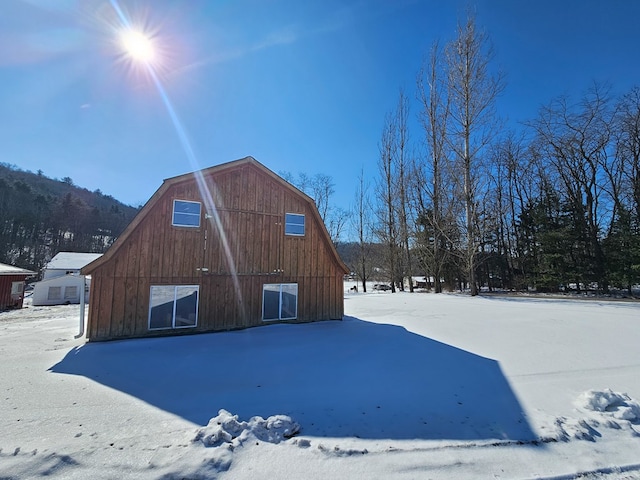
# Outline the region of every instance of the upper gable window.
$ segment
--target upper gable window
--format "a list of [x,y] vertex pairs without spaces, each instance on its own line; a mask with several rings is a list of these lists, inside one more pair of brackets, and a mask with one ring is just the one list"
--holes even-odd
[[174,200],[173,205],[172,226],[189,227],[200,227],[201,208],[201,204],[197,202],[181,200]]
[[303,214],[285,213],[285,235],[301,236],[305,236],[305,215]]

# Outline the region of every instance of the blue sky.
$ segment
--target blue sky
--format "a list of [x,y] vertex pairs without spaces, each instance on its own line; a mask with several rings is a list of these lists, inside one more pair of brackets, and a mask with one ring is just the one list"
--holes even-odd
[[[400,87],[413,99],[417,72],[434,39],[451,40],[458,20],[464,17],[469,2],[434,0],[287,0],[157,0],[145,2],[121,0],[117,2],[133,23],[142,23],[152,31],[164,57],[159,76],[194,152],[197,165],[203,168],[251,155],[274,171],[331,174],[337,187],[333,202],[346,209],[353,202],[356,178],[362,167],[373,177],[378,159],[378,145],[385,114],[395,106]],[[131,205],[143,204],[161,184],[162,180],[194,169],[157,89],[141,72],[126,66],[115,43],[117,18],[110,0],[1,0],[0,15],[0,161],[58,178],[69,177],[79,186],[103,192]],[[536,115],[539,106],[562,94],[579,95],[594,81],[609,82],[618,93],[640,82],[639,28],[640,2],[629,0],[479,0],[474,3],[478,25],[488,32],[495,48],[495,66],[506,72],[507,87],[498,102],[498,111],[513,126]],[[409,133],[418,148],[421,134],[417,126]]]

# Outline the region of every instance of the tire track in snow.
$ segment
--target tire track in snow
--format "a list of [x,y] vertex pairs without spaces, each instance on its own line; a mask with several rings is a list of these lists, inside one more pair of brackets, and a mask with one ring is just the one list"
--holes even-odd
[[[561,480],[590,479],[607,479],[631,480],[640,479],[640,464],[629,464],[629,465],[606,467],[588,471],[584,471],[568,474],[555,476],[543,477],[536,476],[534,480]],[[634,474],[631,476],[617,476],[627,474],[629,473]]]

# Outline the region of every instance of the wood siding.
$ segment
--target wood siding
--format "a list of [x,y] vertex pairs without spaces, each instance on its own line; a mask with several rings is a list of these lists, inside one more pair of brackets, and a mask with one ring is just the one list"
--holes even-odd
[[[262,293],[264,284],[298,283],[298,315],[295,323],[343,318],[343,276],[346,272],[335,251],[310,199],[291,187],[253,160],[227,169],[204,170],[202,181],[198,182],[194,175],[182,176],[161,188],[128,229],[124,241],[118,240],[97,267],[89,266],[92,282],[87,337],[93,341],[127,337],[225,330],[262,325]],[[199,285],[198,327],[178,330],[148,331],[150,288],[154,285]],[[202,202],[200,228],[171,226],[174,199]],[[303,237],[284,235],[284,213],[305,214],[305,233]],[[205,185],[204,192],[200,191],[199,185]]]
[[12,289],[12,284],[15,282],[24,282],[27,275],[0,275],[0,311],[10,308],[23,308],[24,291],[20,294],[19,298],[13,298],[11,293]]

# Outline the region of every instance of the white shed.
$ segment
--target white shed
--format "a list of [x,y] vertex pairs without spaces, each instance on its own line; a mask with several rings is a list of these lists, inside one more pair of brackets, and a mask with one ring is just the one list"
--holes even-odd
[[71,252],[58,252],[44,268],[43,273],[43,280],[66,275],[80,275],[80,270],[84,267],[101,256],[103,254],[95,253]]
[[88,301],[88,289],[91,278],[80,276],[80,270],[87,265],[101,256],[103,254],[93,253],[71,252],[58,252],[43,269],[43,280],[34,284],[33,297],[33,306],[72,304],[80,304],[80,290],[85,287],[85,301]]
[[85,301],[88,301],[90,279],[80,275],[68,275],[56,277],[35,283],[32,298],[32,305],[37,306],[49,305],[80,304],[81,289],[85,288]]

